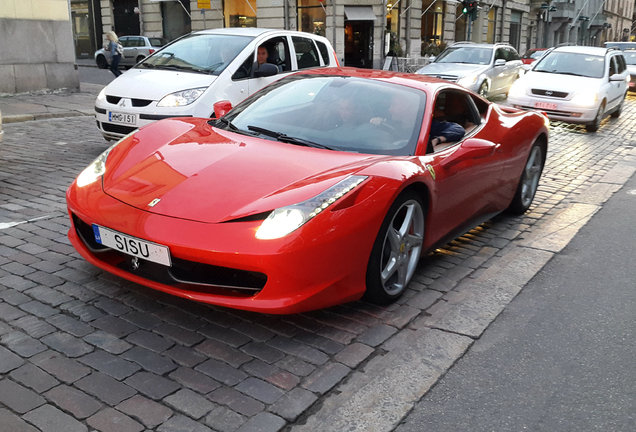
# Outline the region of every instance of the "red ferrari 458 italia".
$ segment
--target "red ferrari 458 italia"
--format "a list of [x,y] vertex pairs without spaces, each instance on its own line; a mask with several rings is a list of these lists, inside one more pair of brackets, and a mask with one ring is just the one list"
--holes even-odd
[[[376,303],[390,303],[405,291],[422,255],[502,211],[521,213],[531,207],[547,153],[548,121],[542,114],[500,107],[459,86],[426,76],[343,68],[302,72],[279,80],[229,110],[228,101],[215,104],[216,119],[176,118],[155,122],[126,137],[104,152],[78,176],[66,193],[72,226],[68,238],[84,258],[102,269],[151,288],[201,302],[266,313],[296,313],[330,306],[364,297]],[[430,130],[443,130],[450,124],[466,131],[462,139],[431,136]]]

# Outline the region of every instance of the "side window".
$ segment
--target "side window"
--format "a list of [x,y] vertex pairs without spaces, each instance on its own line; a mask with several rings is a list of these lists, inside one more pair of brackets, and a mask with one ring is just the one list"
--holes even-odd
[[320,64],[318,52],[312,40],[307,38],[294,36],[292,38],[297,60],[298,69],[316,67],[320,66]]
[[261,46],[265,46],[268,52],[267,62],[275,65],[279,68],[279,72],[291,71],[290,53],[287,37],[278,36],[261,43]]
[[616,57],[618,64],[618,73],[623,73],[626,69],[627,68],[625,60],[623,55],[618,55]]
[[329,54],[327,46],[323,42],[317,41],[315,41],[318,48],[322,57],[323,63],[326,67],[330,65]]
[[131,38],[129,37],[121,37],[123,38],[119,38],[119,42],[124,48],[133,46],[132,43]]
[[136,39],[136,46],[139,47],[143,47],[145,46],[145,42],[143,38],[139,37],[134,39]]
[[499,48],[496,50],[495,57],[495,61],[499,59],[507,60],[506,59],[505,51],[503,48]]
[[507,51],[508,56],[507,61],[520,60],[520,58],[517,52],[512,48],[508,48]]
[[609,72],[609,76],[613,76],[612,75],[617,73],[616,63],[615,59],[617,58],[615,57],[611,57],[610,60]]
[[232,80],[235,81],[245,79],[250,77],[254,60],[253,59],[253,55],[250,55],[237,70],[232,76]]

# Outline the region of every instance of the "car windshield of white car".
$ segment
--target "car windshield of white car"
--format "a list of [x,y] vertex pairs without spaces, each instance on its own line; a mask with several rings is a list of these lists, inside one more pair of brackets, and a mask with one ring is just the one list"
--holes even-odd
[[219,75],[229,64],[249,43],[254,38],[243,36],[208,34],[200,34],[186,37],[178,40],[159,51],[148,57],[136,67],[140,68],[174,70]]
[[597,78],[602,78],[604,74],[604,64],[605,60],[603,56],[592,55],[580,53],[558,52],[552,52],[541,58],[532,71],[539,72],[561,74]]
[[446,50],[436,58],[435,63],[457,63],[476,64],[485,65],[489,64],[492,56],[492,48],[464,47],[453,47]]
[[426,97],[424,92],[413,88],[372,79],[343,76],[311,75],[296,75],[281,80],[250,97],[238,105],[225,116],[223,122],[214,122],[213,126],[266,139],[280,141],[292,145],[303,145],[351,152],[394,155],[414,155],[422,123]]

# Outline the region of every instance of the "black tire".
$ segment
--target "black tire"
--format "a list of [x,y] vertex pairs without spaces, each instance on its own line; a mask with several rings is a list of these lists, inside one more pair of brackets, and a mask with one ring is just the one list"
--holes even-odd
[[545,149],[539,142],[535,142],[532,147],[522,173],[513,199],[507,210],[510,213],[517,215],[525,213],[531,205],[537,190],[539,181],[545,162]]
[[478,94],[484,98],[487,98],[488,96],[488,85],[486,81],[483,81],[478,90]]
[[108,63],[103,55],[99,55],[96,59],[96,63],[99,69],[107,69],[109,65],[108,64]]
[[585,127],[588,132],[594,132],[598,131],[599,128],[604,116],[605,106],[605,102],[603,101],[599,107],[595,118],[592,123],[586,125]]
[[138,63],[145,59],[146,57],[142,55],[138,56],[136,59],[136,63]]
[[613,118],[617,118],[621,115],[624,103],[624,97],[623,99],[616,109],[611,113],[611,117]]
[[[403,193],[397,198],[388,211],[384,219],[372,249],[367,269],[365,299],[377,304],[386,304],[394,301],[404,293],[417,267],[422,250],[422,245],[424,237],[425,215],[425,208],[421,197],[413,191],[408,191]],[[392,272],[388,269],[394,263]],[[383,281],[383,270],[386,276]]]

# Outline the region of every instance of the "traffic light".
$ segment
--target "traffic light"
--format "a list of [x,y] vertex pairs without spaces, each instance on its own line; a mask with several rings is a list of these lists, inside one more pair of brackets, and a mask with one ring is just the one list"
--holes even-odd
[[467,1],[468,16],[470,17],[472,21],[476,20],[478,16],[478,5],[477,1]]

